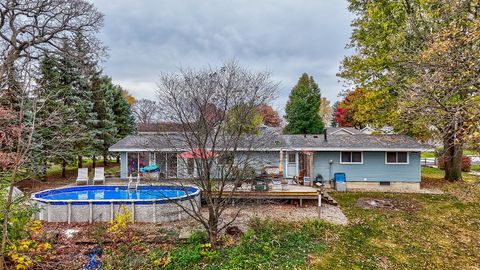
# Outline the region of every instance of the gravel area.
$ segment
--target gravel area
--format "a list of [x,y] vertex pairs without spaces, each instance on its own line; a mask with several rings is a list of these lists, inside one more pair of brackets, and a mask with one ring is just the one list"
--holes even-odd
[[[318,208],[314,205],[305,205],[301,207],[297,205],[287,204],[261,204],[257,205],[248,205],[231,207],[225,210],[224,217],[225,218],[224,222],[229,222],[236,214],[240,209],[240,214],[230,226],[237,226],[243,231],[247,230],[249,222],[252,218],[271,219],[286,222],[290,222],[312,220],[318,219]],[[334,224],[343,225],[348,224],[348,220],[342,211],[338,206],[334,206],[327,204],[322,204],[321,213],[321,219]],[[162,223],[162,227],[175,230],[187,235],[189,231],[202,228],[197,222],[191,219],[184,220],[166,223]]]

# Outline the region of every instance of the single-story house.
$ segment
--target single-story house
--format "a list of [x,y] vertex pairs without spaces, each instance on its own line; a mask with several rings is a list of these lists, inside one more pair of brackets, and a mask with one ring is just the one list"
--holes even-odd
[[[334,173],[345,173],[347,189],[405,189],[416,190],[420,189],[421,173],[421,163],[420,156],[421,152],[430,150],[429,146],[419,143],[412,138],[404,135],[382,134],[366,134],[353,128],[328,128],[324,134],[312,135],[286,135],[275,132],[272,139],[260,148],[248,149],[254,168],[258,173],[262,168],[276,166],[283,172],[283,177],[289,179],[299,174],[303,168],[310,179],[319,179],[328,180],[333,179]],[[162,137],[172,135],[161,132],[150,132],[129,135],[110,147],[109,151],[120,153],[121,166],[120,170],[122,178],[135,174],[143,167],[149,165],[157,165],[165,178],[180,178],[194,170],[195,162],[182,162],[178,148],[172,148],[171,139],[168,144]]]

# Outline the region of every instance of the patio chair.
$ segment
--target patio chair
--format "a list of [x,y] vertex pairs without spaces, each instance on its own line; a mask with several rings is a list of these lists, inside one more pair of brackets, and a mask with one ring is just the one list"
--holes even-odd
[[294,176],[293,181],[298,184],[303,185],[304,181],[305,173],[306,175],[306,171],[307,170],[303,169],[301,170],[300,171],[300,172],[298,176]]
[[79,168],[78,171],[78,175],[76,180],[76,184],[79,185],[79,184],[84,182],[87,186],[88,184],[88,168]]
[[105,174],[104,167],[99,167],[95,169],[94,177],[92,183],[94,186],[96,182],[100,182],[104,184],[105,184]]

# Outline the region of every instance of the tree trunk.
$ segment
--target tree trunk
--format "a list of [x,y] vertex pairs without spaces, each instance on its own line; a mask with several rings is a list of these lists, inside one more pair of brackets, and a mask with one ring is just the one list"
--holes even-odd
[[209,241],[212,246],[216,246],[218,238],[218,219],[214,212],[215,211],[209,211],[209,217],[208,224],[209,228],[208,229],[208,233]]
[[80,154],[78,157],[78,168],[82,168],[83,166],[83,158]]
[[104,167],[107,167],[108,163],[108,155],[105,153],[104,152],[103,159],[103,163]]
[[66,178],[66,170],[67,162],[64,158],[62,161],[62,178]]
[[444,148],[445,154],[444,152],[445,164],[445,179],[449,181],[455,181],[462,180],[462,164],[463,148],[462,144],[455,142],[454,137],[450,136],[444,142]]
[[46,182],[47,180],[47,162],[44,158],[44,160],[42,160],[40,180],[43,182]]
[[96,158],[95,154],[92,158],[92,168],[95,169],[96,167]]

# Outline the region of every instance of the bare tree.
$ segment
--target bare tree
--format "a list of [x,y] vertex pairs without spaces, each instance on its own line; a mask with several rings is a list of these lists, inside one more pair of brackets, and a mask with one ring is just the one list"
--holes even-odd
[[188,154],[181,163],[188,168],[183,176],[190,180],[202,190],[202,198],[206,203],[206,213],[202,211],[195,201],[191,200],[192,207],[188,208],[182,207],[188,214],[203,225],[207,232],[211,243],[215,244],[220,231],[233,222],[238,215],[238,211],[229,219],[224,218],[224,211],[231,205],[232,195],[237,189],[237,184],[251,176],[253,158],[250,154],[252,150],[259,150],[267,144],[272,142],[265,133],[260,134],[254,123],[257,107],[273,99],[277,89],[277,85],[271,81],[269,74],[265,72],[255,73],[241,67],[235,62],[230,62],[219,68],[210,68],[199,70],[181,69],[178,74],[165,74],[161,76],[158,93],[163,115],[170,121],[178,123],[182,130],[178,134],[167,136],[171,149]]
[[[76,52],[76,57],[96,57],[105,51],[95,35],[103,24],[103,15],[96,10],[92,4],[82,0],[38,0],[34,1],[24,0],[0,0],[0,7],[0,105],[0,109],[3,113],[0,121],[2,125],[1,130],[8,130],[12,131],[1,144],[0,156],[7,157],[12,160],[8,163],[3,162],[4,166],[3,170],[10,172],[11,178],[3,211],[2,237],[0,269],[5,269],[5,261],[3,255],[8,239],[7,225],[9,221],[9,212],[13,202],[12,198],[13,188],[19,177],[19,173],[23,165],[28,161],[32,148],[32,137],[38,124],[37,113],[42,110],[42,99],[48,98],[48,94],[40,96],[35,82],[38,75],[38,67],[39,59],[47,53],[60,53],[62,48],[71,47],[81,39],[86,46],[83,52]],[[5,115],[14,115],[14,118],[9,118]]]
[[159,110],[156,101],[145,99],[141,99],[137,101],[136,100],[133,106],[133,112],[136,122],[142,124],[146,124],[153,123],[158,118],[158,114]]

